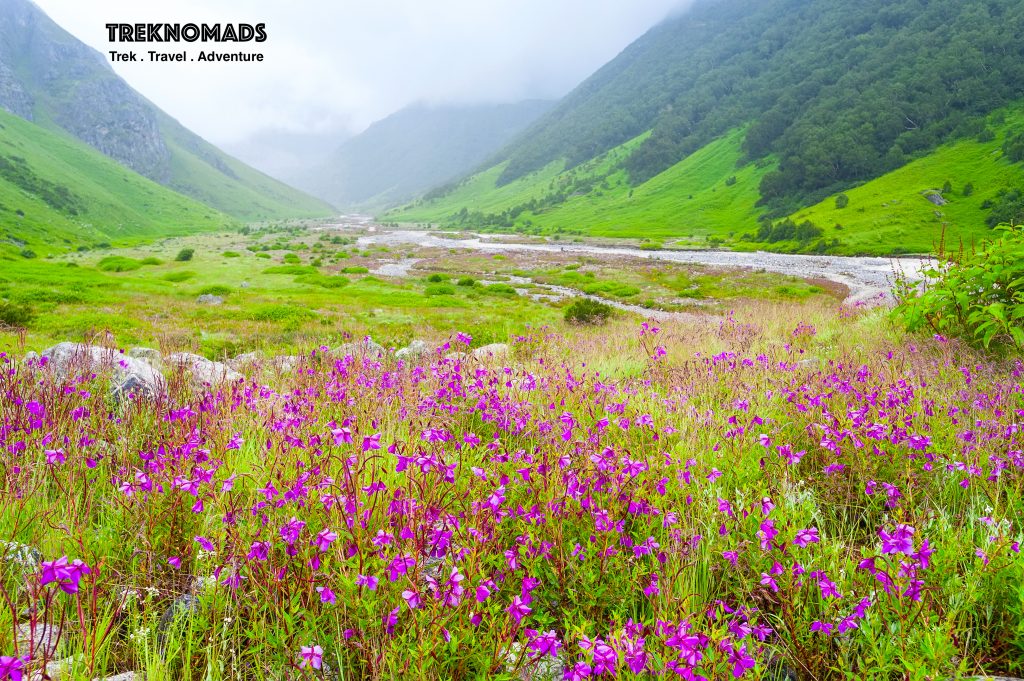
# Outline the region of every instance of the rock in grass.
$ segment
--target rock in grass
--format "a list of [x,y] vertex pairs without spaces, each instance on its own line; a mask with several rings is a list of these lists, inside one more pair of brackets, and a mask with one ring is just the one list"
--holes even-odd
[[133,671],[129,671],[100,679],[93,679],[93,681],[142,681],[143,676]]
[[196,303],[202,305],[220,305],[224,303],[224,298],[211,294],[202,294],[196,298]]
[[494,343],[477,348],[472,351],[473,358],[484,359],[492,358],[496,359],[508,357],[511,353],[510,346],[503,343]]
[[355,357],[377,357],[384,353],[385,349],[370,338],[367,337],[361,340],[342,344],[334,348],[331,352],[335,357],[344,357],[348,355]]
[[125,355],[108,348],[68,342],[63,342],[43,351],[42,356],[48,360],[46,365],[62,382],[75,372],[87,372],[111,370],[113,375],[112,394],[118,399],[134,394],[154,397],[162,393],[164,386],[163,376],[147,362]]
[[166,656],[167,640],[169,632],[176,622],[192,613],[198,611],[199,600],[195,595],[188,593],[174,600],[161,617],[157,627],[157,644],[161,656]]
[[37,572],[42,559],[41,553],[36,549],[28,545],[12,541],[0,541],[0,561],[14,564],[21,571],[23,575],[27,575]]
[[62,633],[61,628],[55,625],[39,622],[33,627],[29,622],[18,625],[17,637],[18,643],[18,649],[28,653],[30,647],[34,656],[52,658],[56,652]]
[[216,362],[192,353],[175,353],[167,357],[166,361],[170,366],[182,368],[191,373],[195,382],[212,386],[216,386],[226,383],[235,382],[242,379],[242,375],[224,363]]
[[282,373],[289,373],[297,367],[301,361],[301,356],[291,355],[274,356],[270,361],[270,364],[278,371]]
[[262,364],[264,357],[263,353],[258,351],[251,351],[253,352],[242,353],[227,361],[227,365],[232,369],[239,372],[254,368]]
[[409,345],[396,351],[395,356],[400,359],[414,359],[426,356],[430,353],[431,349],[429,345],[424,341],[420,340],[413,340]]
[[163,358],[160,351],[152,348],[142,347],[133,347],[126,351],[126,356],[145,362],[158,371],[162,370],[163,366]]

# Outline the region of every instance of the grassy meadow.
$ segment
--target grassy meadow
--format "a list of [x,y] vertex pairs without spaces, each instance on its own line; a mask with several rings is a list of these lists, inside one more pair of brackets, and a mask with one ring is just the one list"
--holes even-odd
[[[461,353],[489,340],[452,332],[434,352],[412,359],[347,351],[337,355],[311,342],[291,372],[256,372],[233,383],[200,386],[171,371],[164,394],[119,403],[107,390],[107,372],[83,366],[60,375],[38,363],[3,356],[0,534],[9,541],[0,564],[0,645],[7,668],[29,671],[58,661],[66,678],[87,679],[133,670],[147,679],[506,679],[663,678],[933,679],[1020,672],[1024,651],[1024,560],[1020,558],[1022,461],[1015,420],[1022,411],[1019,362],[985,357],[946,339],[906,338],[881,310],[847,309],[820,295],[800,302],[739,301],[724,317],[650,324],[625,314],[598,328],[510,320],[509,355],[477,360]],[[260,295],[284,296],[285,283]]]

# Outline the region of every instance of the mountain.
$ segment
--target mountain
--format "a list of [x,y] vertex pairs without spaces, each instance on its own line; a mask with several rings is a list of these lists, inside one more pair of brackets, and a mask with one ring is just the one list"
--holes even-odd
[[551,107],[551,101],[529,100],[518,103],[468,106],[439,106],[413,105],[373,124],[365,131],[342,144],[326,163],[296,180],[296,185],[339,207],[380,207],[405,201],[431,188],[471,171]]
[[[828,0],[703,0],[686,13],[659,24],[600,69],[491,159],[490,167],[386,216],[390,220],[429,221],[484,228],[647,236],[727,243],[735,247],[844,252],[897,252],[927,247],[942,234],[944,222],[953,236],[972,236],[1003,189],[1013,189],[1018,167],[1000,149],[1021,130],[1011,105],[1024,97],[1024,44],[1017,38],[1024,30],[1024,6],[1016,0],[867,0],[857,3]],[[883,178],[959,142],[971,157],[948,169],[949,177],[921,177],[913,187],[900,181],[890,196],[876,190],[877,204],[848,207],[835,224],[800,225],[811,206],[848,201],[857,187]],[[972,212],[957,213],[928,199],[946,185],[973,185]],[[887,210],[894,201],[914,207],[915,225],[898,226],[906,211]]]
[[274,128],[268,128],[257,132],[241,140],[220,145],[228,153],[251,166],[281,181],[291,184],[307,175],[309,168],[322,166],[342,143],[351,137],[351,133],[343,129],[334,129],[321,132],[303,132]]
[[243,164],[192,133],[139,94],[112,71],[105,57],[60,28],[29,0],[0,0],[0,107],[52,131],[63,130],[134,171],[165,186],[236,217],[249,220],[330,214],[330,207]]
[[60,250],[196,232],[233,226],[237,222],[225,214],[166,188],[128,169],[65,132],[53,132],[0,109],[0,253],[23,252],[40,255]]

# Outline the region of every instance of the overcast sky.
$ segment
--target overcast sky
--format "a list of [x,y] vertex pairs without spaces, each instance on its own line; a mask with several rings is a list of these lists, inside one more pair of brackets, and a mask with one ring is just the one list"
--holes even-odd
[[[139,91],[191,129],[215,143],[231,143],[266,128],[302,131],[346,128],[356,131],[412,102],[465,103],[511,101],[531,97],[555,98],[564,94],[664,17],[688,4],[690,0],[291,0],[177,0],[173,3],[132,0],[35,0],[58,24],[101,52],[118,47],[107,42],[106,23],[205,22],[266,23],[267,42],[245,48],[264,52],[264,63],[155,63],[113,64],[115,70]],[[232,43],[208,44],[206,49],[238,50]],[[175,49],[173,44],[140,45],[144,49]],[[203,44],[183,44],[193,53]]]

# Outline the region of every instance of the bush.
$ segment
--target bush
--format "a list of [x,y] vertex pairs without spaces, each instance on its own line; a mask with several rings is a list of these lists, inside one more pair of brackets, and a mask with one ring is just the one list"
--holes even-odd
[[835,209],[842,209],[846,208],[849,204],[849,197],[845,193],[841,193],[835,197]]
[[973,195],[975,189],[973,183],[968,182],[964,186],[962,190],[962,197],[969,197]]
[[513,286],[502,283],[497,283],[489,285],[483,287],[483,291],[490,294],[505,296],[518,296],[518,291]]
[[350,266],[342,269],[341,272],[348,274],[364,274],[369,272],[368,268],[361,266]]
[[314,275],[318,273],[316,268],[311,266],[295,265],[282,265],[267,268],[263,270],[263,274],[297,275]]
[[109,256],[100,260],[97,264],[97,268],[102,271],[111,272],[124,272],[136,270],[141,268],[143,263],[134,259],[121,256]]
[[0,303],[0,326],[20,328],[27,327],[32,320],[34,316],[32,309],[26,306],[19,305],[8,303]]
[[1024,229],[1017,227],[1000,227],[1004,234],[999,238],[984,242],[979,250],[950,257],[940,257],[937,265],[926,271],[923,287],[920,291],[904,281],[897,289],[899,304],[894,312],[910,331],[928,329],[937,334],[959,337],[970,343],[988,348],[994,345],[1024,349]]
[[299,256],[294,253],[286,253],[283,257],[283,262],[290,264],[298,264],[302,262]]
[[198,291],[198,295],[206,295],[225,296],[232,293],[233,289],[224,285],[210,285],[202,288]]
[[148,257],[141,260],[139,264],[146,266],[151,266],[160,265],[164,262],[155,257]]
[[586,298],[582,298],[575,301],[566,309],[564,318],[567,323],[579,325],[595,325],[604,324],[611,314],[612,308],[606,304]]
[[33,250],[26,248],[20,251],[20,255],[24,258],[29,259],[34,259],[38,256]]
[[450,295],[454,295],[455,291],[454,287],[448,284],[431,284],[426,287],[424,292],[427,296]]
[[477,281],[471,277],[463,277],[457,280],[457,286],[469,287],[473,286]]
[[297,283],[318,286],[323,288],[332,289],[342,288],[350,283],[349,279],[341,275],[333,276],[329,276],[318,273],[314,274],[308,274],[296,277],[295,282]]
[[233,251],[225,251],[222,253],[222,257],[229,258],[236,258],[240,257],[240,253]]
[[186,262],[192,260],[194,253],[194,249],[190,248],[184,248],[179,251],[175,258],[175,261],[182,262]]
[[431,273],[426,279],[427,282],[432,283],[439,283],[447,281],[449,277],[441,273]]

